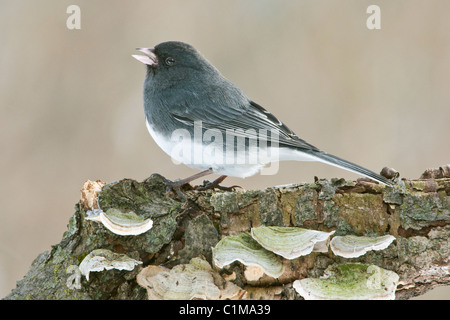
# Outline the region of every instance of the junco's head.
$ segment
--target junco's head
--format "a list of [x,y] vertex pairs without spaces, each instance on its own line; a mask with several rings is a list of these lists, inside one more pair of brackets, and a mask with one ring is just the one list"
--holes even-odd
[[187,74],[196,73],[204,73],[205,71],[216,70],[193,46],[182,42],[172,41],[160,43],[153,48],[138,48],[136,49],[146,55],[133,55],[133,57],[147,65],[148,72],[154,75],[160,75],[166,79],[175,78],[186,77]]

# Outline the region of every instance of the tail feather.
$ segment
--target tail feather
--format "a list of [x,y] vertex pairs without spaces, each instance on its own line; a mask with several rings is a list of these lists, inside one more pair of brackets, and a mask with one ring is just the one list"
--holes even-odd
[[323,152],[312,150],[302,150],[302,152],[305,152],[315,157],[319,161],[350,171],[355,173],[360,174],[388,186],[393,186],[394,184],[392,181],[372,171],[362,167],[358,165],[330,154]]

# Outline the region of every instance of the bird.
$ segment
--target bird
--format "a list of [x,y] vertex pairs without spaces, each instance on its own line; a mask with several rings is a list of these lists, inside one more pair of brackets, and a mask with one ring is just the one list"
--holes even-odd
[[213,173],[221,176],[214,181],[199,188],[221,188],[220,183],[228,176],[244,178],[257,174],[274,161],[294,160],[299,161],[317,161],[356,173],[388,186],[394,186],[393,181],[361,166],[325,152],[302,139],[270,112],[245,95],[243,91],[230,81],[197,50],[192,45],[179,41],[167,41],[150,48],[135,48],[143,54],[131,55],[147,66],[143,90],[144,109],[147,129],[159,147],[173,159],[190,167],[201,171],[189,177],[172,181],[171,187],[177,188],[196,179]]

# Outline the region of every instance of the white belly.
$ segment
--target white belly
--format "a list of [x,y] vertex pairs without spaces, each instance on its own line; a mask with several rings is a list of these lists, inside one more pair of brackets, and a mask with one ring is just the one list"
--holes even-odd
[[[268,164],[284,160],[311,161],[317,161],[318,159],[312,156],[285,148],[281,148],[274,150],[258,150],[258,156],[250,159],[245,153],[232,154],[231,160],[227,160],[226,155],[223,154],[223,150],[218,153],[212,152],[199,141],[197,144],[186,129],[184,136],[181,143],[180,134],[173,135],[170,139],[154,131],[147,120],[146,122],[147,129],[154,140],[163,151],[170,156],[175,165],[182,163],[189,167],[201,170],[212,168],[214,173],[224,175],[243,178],[251,176],[256,174]],[[276,166],[267,171],[265,174],[275,174],[279,168]],[[216,150],[223,149],[221,144]]]

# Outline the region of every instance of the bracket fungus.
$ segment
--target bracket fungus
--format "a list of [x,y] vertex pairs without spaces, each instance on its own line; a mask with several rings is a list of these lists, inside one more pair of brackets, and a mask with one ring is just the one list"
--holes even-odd
[[258,243],[266,249],[271,251],[287,259],[291,260],[301,256],[308,255],[313,251],[320,252],[328,252],[328,242],[329,238],[335,231],[325,232],[300,228],[294,227],[262,226],[251,229],[251,235]]
[[84,275],[89,282],[89,273],[92,272],[99,272],[99,271],[115,269],[120,270],[126,270],[130,271],[134,269],[137,264],[142,264],[142,262],[131,258],[124,254],[118,254],[106,249],[95,249],[85,257],[78,267],[82,275]]
[[181,264],[169,269],[161,266],[151,265],[145,268],[138,274],[137,279],[138,284],[146,289],[149,300],[188,300],[197,299],[210,300],[241,299],[247,292],[231,282],[225,280],[215,271],[211,267],[208,262],[200,258],[192,258],[189,264]]
[[128,235],[138,235],[146,232],[151,229],[153,225],[153,221],[150,219],[145,219],[139,216],[135,213],[131,211],[126,213],[124,213],[118,209],[108,209],[105,213],[100,209],[96,209],[91,211],[87,211],[87,220],[97,221],[103,224],[107,229],[116,234],[125,236]]
[[372,250],[384,250],[391,244],[395,237],[391,235],[387,235],[378,237],[368,237],[360,236],[348,235],[346,236],[337,236],[332,239],[330,243],[330,246],[334,254],[341,256],[345,258],[353,258],[361,256]]
[[395,293],[399,279],[399,276],[394,272],[386,270],[374,265],[361,264],[357,263],[349,263],[351,264],[333,265],[326,269],[324,277],[320,278],[308,278],[294,281],[293,286],[296,291],[306,300],[391,300],[395,299]]
[[[217,267],[222,268],[236,261],[240,262],[247,266],[255,266],[261,268],[264,273],[272,277],[277,278],[284,272],[283,265],[279,258],[274,253],[263,248],[258,242],[254,240],[248,232],[245,232],[240,234],[226,237],[220,240],[212,250],[214,263]],[[247,272],[247,274],[255,274],[255,269],[251,272]],[[246,280],[257,280],[252,278]]]

